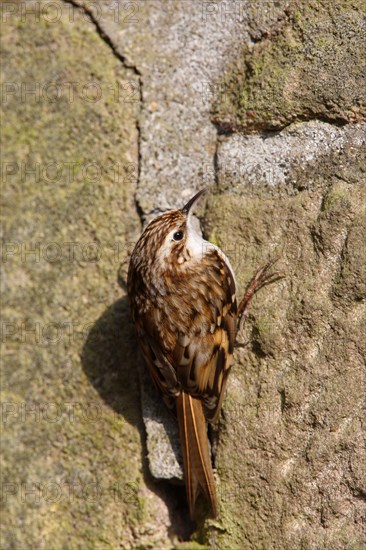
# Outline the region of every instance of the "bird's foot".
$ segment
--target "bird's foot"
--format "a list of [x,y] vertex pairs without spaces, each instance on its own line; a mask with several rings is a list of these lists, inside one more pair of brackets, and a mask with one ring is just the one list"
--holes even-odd
[[244,296],[241,301],[238,308],[238,314],[239,324],[238,331],[242,330],[249,313],[249,305],[255,293],[262,288],[285,277],[285,275],[279,271],[270,271],[274,264],[280,259],[278,255],[256,271],[250,280],[246,288]]

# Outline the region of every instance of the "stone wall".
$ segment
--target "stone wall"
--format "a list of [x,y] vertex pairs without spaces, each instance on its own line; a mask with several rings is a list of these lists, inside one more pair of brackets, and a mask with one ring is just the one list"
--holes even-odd
[[[365,353],[365,244],[366,124],[365,7],[361,1],[268,2],[169,0],[43,2],[2,3],[3,92],[2,97],[3,252],[2,517],[1,548],[127,548],[203,548],[259,550],[360,550],[366,546]],[[145,384],[124,288],[128,255],[145,222],[158,212],[181,206],[188,196],[205,185],[212,191],[200,216],[204,236],[221,246],[232,262],[242,292],[253,271],[277,252],[286,278],[256,296],[247,324],[238,338],[235,359],[218,425],[211,430],[221,516],[196,527],[189,522],[174,452],[174,426],[167,429],[167,415]]]

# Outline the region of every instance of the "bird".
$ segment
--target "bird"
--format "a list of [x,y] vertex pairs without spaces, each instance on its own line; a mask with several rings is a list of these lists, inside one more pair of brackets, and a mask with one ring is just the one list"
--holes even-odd
[[218,418],[232,361],[236,331],[239,321],[243,322],[248,314],[249,303],[257,290],[282,276],[269,270],[278,258],[269,262],[256,272],[248,284],[243,298],[238,307],[236,279],[229,260],[220,248],[202,237],[194,222],[194,210],[205,189],[198,191],[181,209],[167,211],[154,218],[144,229],[131,254],[127,280],[127,288],[131,312],[142,354],[152,380],[166,405],[176,413],[182,452],[184,477],[190,518],[195,519],[197,515],[197,502],[201,494],[208,503],[212,517],[217,517],[218,507],[206,422],[214,423]]

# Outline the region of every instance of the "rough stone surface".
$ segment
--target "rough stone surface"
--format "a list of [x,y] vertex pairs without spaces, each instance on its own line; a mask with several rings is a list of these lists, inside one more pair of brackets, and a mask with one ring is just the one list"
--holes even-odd
[[155,479],[179,480],[183,480],[183,474],[181,466],[182,461],[176,417],[172,411],[167,411],[166,407],[158,394],[151,386],[151,378],[144,365],[141,364],[140,373],[142,404],[142,409],[147,438],[146,442],[148,454],[150,472]]
[[[54,25],[42,19],[14,17],[2,24],[3,82],[14,86],[13,92],[3,97],[2,155],[3,179],[2,317],[3,361],[2,396],[2,496],[1,549],[135,548],[137,539],[142,546],[167,547],[168,509],[150,488],[146,470],[137,376],[136,344],[130,322],[127,304],[116,281],[117,268],[141,229],[133,198],[134,183],[129,169],[138,162],[136,121],[140,106],[116,101],[114,95],[117,84],[122,89],[135,75],[121,64],[85,17],[75,10],[72,21],[64,10],[61,18]],[[75,90],[74,98],[69,95],[71,81]]]
[[[121,21],[125,15],[122,3],[119,21],[111,9],[101,8],[100,25],[113,40],[116,46],[141,73],[143,105],[140,120],[141,135],[140,152],[141,164],[136,196],[143,218],[147,219],[160,211],[178,207],[201,185],[214,185],[214,156],[216,148],[216,130],[210,119],[211,104],[216,94],[211,82],[217,81],[225,69],[230,52],[249,38],[245,22],[245,12],[242,8],[233,17],[226,13],[226,2],[218,2],[215,10],[212,2],[198,2],[194,0],[154,0],[134,3],[136,10],[133,22]],[[115,1],[103,2],[99,6],[110,6]]]
[[[253,270],[277,249],[282,251],[281,267],[288,274],[285,280],[264,291],[253,306],[247,327],[241,335],[219,425],[215,461],[220,482],[221,517],[227,531],[212,538],[219,548],[362,548],[365,543],[365,507],[364,466],[366,457],[363,419],[365,414],[365,373],[364,369],[365,295],[365,179],[350,183],[344,165],[324,180],[322,175],[312,188],[289,196],[281,192],[231,193],[216,197],[208,207],[207,232],[227,249],[242,285]],[[342,160],[350,172],[360,169],[353,165],[354,159]],[[353,261],[349,257],[350,245],[353,249]]]
[[[294,121],[318,119],[336,123],[356,122],[366,119],[366,89],[362,83],[366,78],[366,59],[358,52],[366,50],[366,28],[365,7],[363,1],[337,0],[333,2],[295,0],[287,3],[284,10],[272,9],[272,16],[258,19],[256,15],[256,7],[252,5],[254,13],[254,25],[251,30],[252,43],[244,45],[238,59],[233,60],[231,67],[221,81],[217,100],[214,104],[214,118],[220,128],[231,128],[256,131],[260,129],[279,129]],[[281,4],[268,1],[267,5]]]
[[[365,70],[365,19],[361,2],[232,2],[175,1],[91,2],[60,1],[57,21],[50,2],[39,18],[16,12],[3,22],[3,184],[3,258],[2,510],[1,548],[203,548],[259,550],[360,550],[366,547],[365,338],[366,225]],[[280,267],[288,277],[263,291],[255,300],[237,348],[220,419],[211,432],[221,517],[194,527],[188,521],[183,487],[176,482],[180,478],[173,420],[149,390],[148,378],[136,375],[142,365],[129,316],[125,292],[117,286],[116,271],[123,286],[129,252],[145,221],[159,211],[180,206],[193,190],[206,185],[213,186],[201,220],[205,236],[222,247],[235,267],[241,293],[254,270],[272,255],[281,252]],[[14,3],[20,11],[26,3]]]
[[319,164],[322,164],[322,171],[330,159],[339,164],[345,158],[349,161],[364,153],[366,145],[366,122],[339,127],[320,121],[312,121],[307,123],[295,123],[287,127],[280,133],[264,133],[252,135],[236,134],[229,137],[222,137],[219,145],[217,162],[219,185],[222,190],[234,189],[237,193],[244,192],[250,183],[254,188],[259,185],[277,186],[282,185],[290,185],[297,188],[304,187],[311,187],[314,181],[314,168],[316,167],[319,176]]

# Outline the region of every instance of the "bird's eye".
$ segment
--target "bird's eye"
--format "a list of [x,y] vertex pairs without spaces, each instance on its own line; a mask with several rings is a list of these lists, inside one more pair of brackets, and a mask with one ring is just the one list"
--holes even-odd
[[184,235],[183,231],[178,231],[173,234],[173,240],[177,241],[181,241],[182,240]]

